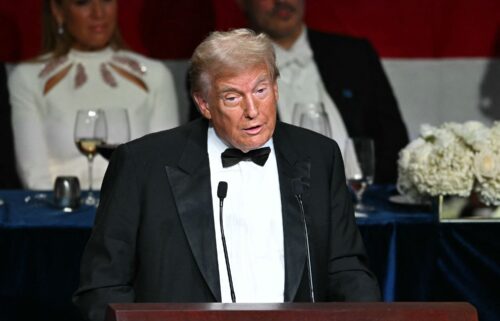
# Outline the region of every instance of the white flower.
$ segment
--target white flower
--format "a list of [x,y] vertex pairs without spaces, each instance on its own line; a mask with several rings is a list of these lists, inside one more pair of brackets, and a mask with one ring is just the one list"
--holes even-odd
[[459,138],[463,139],[466,144],[476,151],[480,150],[487,146],[490,135],[490,130],[483,124],[477,121],[468,121],[462,125],[457,123],[453,123],[445,124],[445,126],[449,127]]
[[493,178],[498,175],[500,170],[499,157],[490,150],[482,150],[474,156],[474,172],[477,178],[480,182],[484,180],[484,178]]
[[445,128],[440,128],[435,131],[435,145],[437,145],[437,147],[444,148],[448,147],[451,143],[452,145],[456,139],[456,137],[453,132]]
[[399,191],[414,199],[418,199],[427,196],[448,195],[469,196],[472,190],[478,192],[481,200],[487,204],[500,204],[500,122],[496,122],[490,129],[477,121],[470,121],[463,124],[455,123],[446,123],[439,127],[435,127],[425,124],[421,128],[421,136],[406,146],[400,153],[398,164],[399,175],[397,186]]
[[436,128],[428,124],[422,124],[421,127],[420,131],[421,135],[420,136],[425,139],[426,138],[433,136],[435,136]]

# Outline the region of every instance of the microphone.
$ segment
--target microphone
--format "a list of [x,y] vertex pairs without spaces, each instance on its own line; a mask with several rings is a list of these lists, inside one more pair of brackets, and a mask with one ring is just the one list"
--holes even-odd
[[312,275],[311,260],[309,241],[308,231],[306,219],[302,199],[302,195],[305,191],[304,184],[298,179],[292,180],[294,193],[299,205],[303,221],[304,229],[304,234],[306,249],[307,262],[309,285],[311,302],[315,302],[314,288]]
[[228,276],[229,283],[232,302],[235,303],[236,299],[232,280],[232,276],[230,266],[225,237],[223,225],[223,201],[227,194],[228,184],[224,181],[220,181],[218,185],[217,191],[217,195],[220,201],[219,206],[219,210],[220,226],[222,242],[224,253],[225,260]]

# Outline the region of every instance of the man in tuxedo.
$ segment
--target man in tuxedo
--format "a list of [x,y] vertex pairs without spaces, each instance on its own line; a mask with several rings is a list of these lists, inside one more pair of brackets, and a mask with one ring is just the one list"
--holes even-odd
[[[368,268],[366,254],[355,220],[350,196],[346,186],[343,165],[338,146],[333,140],[304,129],[276,121],[276,105],[278,97],[277,79],[279,74],[272,45],[267,36],[243,28],[227,32],[214,32],[196,48],[191,61],[190,74],[192,95],[204,117],[177,128],[149,135],[121,146],[115,151],[105,176],[94,228],[82,258],[80,286],[73,300],[89,320],[103,320],[106,304],[114,302],[232,302],[228,269],[232,274],[235,302],[283,302],[311,300],[301,203],[304,208],[309,236],[312,278],[316,301],[371,301],[381,299],[377,282]],[[218,186],[223,181],[228,183],[227,195],[220,212]],[[226,260],[221,239],[221,230],[225,232],[228,256]],[[219,223],[221,212],[225,223]]]
[[[323,102],[327,113],[331,127],[332,136],[342,148],[345,144],[347,137],[367,137],[374,140],[376,165],[375,183],[395,183],[397,179],[397,161],[399,152],[408,142],[408,134],[391,87],[376,52],[368,41],[348,36],[323,33],[306,28],[303,21],[305,0],[236,0],[247,17],[251,28],[259,32],[267,33],[273,40],[277,56],[277,62],[281,75],[279,82],[280,96],[278,111],[280,119],[285,122],[292,122],[293,107],[295,103]],[[351,155],[344,155],[346,162],[354,162],[356,158]]]

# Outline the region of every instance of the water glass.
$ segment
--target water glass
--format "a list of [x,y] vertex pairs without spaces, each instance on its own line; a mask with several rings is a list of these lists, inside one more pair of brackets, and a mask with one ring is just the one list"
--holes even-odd
[[76,176],[58,176],[55,181],[54,186],[54,205],[57,207],[62,208],[66,211],[79,207],[80,203],[80,197],[81,191],[79,181]]
[[316,102],[314,103],[296,103],[294,106],[292,121],[295,125],[312,130],[319,133],[323,135],[331,138],[331,129],[329,120],[323,102]]

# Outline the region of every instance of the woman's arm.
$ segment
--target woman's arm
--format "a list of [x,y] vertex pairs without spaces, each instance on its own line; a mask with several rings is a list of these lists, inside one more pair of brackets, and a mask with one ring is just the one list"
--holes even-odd
[[9,78],[8,83],[12,108],[12,121],[14,141],[14,145],[18,171],[24,188],[43,190],[51,188],[52,182],[49,170],[49,160],[47,144],[43,123],[43,114],[41,106],[42,102],[42,94],[41,89],[37,88],[38,76],[35,71],[34,65],[28,63],[19,65],[15,68]]

